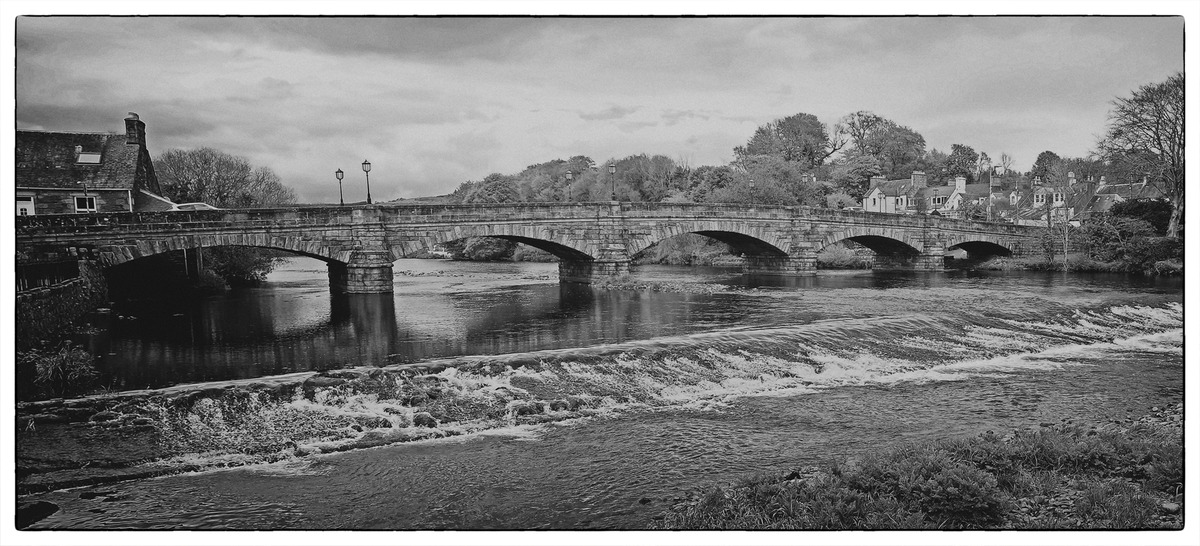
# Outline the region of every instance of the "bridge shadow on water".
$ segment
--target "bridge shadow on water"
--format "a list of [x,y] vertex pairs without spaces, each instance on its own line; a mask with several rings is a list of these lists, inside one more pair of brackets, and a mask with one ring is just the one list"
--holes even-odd
[[467,355],[507,354],[601,345],[685,333],[698,320],[696,304],[707,295],[605,291],[579,284],[542,284],[438,294],[411,293],[335,295],[314,283],[300,287],[244,289],[214,296],[120,302],[98,332],[83,340],[99,358],[105,384],[117,390],[165,386],[179,383],[248,378],[297,372],[393,364]]

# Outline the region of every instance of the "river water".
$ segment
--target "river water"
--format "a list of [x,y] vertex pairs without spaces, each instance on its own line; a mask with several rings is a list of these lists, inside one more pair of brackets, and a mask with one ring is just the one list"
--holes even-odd
[[[122,303],[115,308],[103,364],[116,388],[137,388],[348,367],[434,361],[452,365],[437,377],[466,400],[504,389],[543,401],[570,396],[588,396],[590,410],[563,414],[551,422],[441,423],[461,435],[118,484],[34,495],[63,508],[35,527],[59,529],[642,529],[694,487],[732,483],[760,473],[780,473],[909,441],[921,441],[1070,420],[1087,423],[1134,416],[1183,399],[1182,281],[1113,275],[1011,272],[890,273],[827,271],[808,278],[746,278],[731,268],[641,267],[634,277],[658,289],[608,291],[557,284],[555,264],[398,260],[394,296],[330,296],[323,263],[295,258],[272,274],[264,287],[195,301]],[[327,402],[313,411],[377,413],[404,427],[394,402],[368,397]]]

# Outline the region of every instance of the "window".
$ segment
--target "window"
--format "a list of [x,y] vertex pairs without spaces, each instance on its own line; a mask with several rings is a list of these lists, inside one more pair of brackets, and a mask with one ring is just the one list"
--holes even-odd
[[877,200],[876,198],[872,198],[872,205],[873,207],[877,206]]
[[34,200],[33,196],[16,196],[17,214],[20,216],[34,215]]
[[89,197],[75,197],[75,206],[76,212],[96,212],[96,204],[95,197]]
[[942,205],[946,203],[948,196],[936,196],[931,199],[932,205]]
[[1034,199],[1034,203],[1038,205],[1043,204],[1044,204],[1045,200],[1045,194],[1044,194],[1038,193],[1040,194],[1035,194]]
[[94,152],[79,152],[76,163],[86,165],[99,165],[100,163],[101,154]]
[[1054,196],[1054,201],[1056,204],[1064,202],[1063,201],[1063,194],[1061,193],[1055,193]]

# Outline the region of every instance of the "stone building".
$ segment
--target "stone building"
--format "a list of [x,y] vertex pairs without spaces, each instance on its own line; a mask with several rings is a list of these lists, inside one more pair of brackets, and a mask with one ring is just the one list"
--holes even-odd
[[125,120],[124,134],[108,133],[36,131],[20,130],[16,132],[15,185],[17,215],[69,214],[99,212],[153,211],[170,209],[174,204],[162,196],[146,142],[146,125],[132,112]]

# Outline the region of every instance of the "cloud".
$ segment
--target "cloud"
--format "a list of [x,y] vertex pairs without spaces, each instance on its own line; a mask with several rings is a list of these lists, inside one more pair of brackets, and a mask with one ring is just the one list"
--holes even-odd
[[830,124],[850,112],[869,109],[922,133],[932,148],[963,142],[995,156],[1002,150],[1030,161],[1044,148],[1071,155],[1087,148],[1102,129],[1110,100],[1182,69],[1182,18],[868,18],[509,18],[17,17],[16,117],[18,128],[120,132],[125,111],[137,111],[147,124],[152,155],[173,148],[215,147],[272,168],[307,201],[337,200],[330,173],[369,158],[378,165],[381,187],[405,196],[448,193],[464,180],[478,180],[492,172],[514,173],[527,165],[580,154],[596,158],[623,157],[640,153],[687,157],[695,165],[720,164],[764,122],[805,111]]
[[617,127],[624,132],[632,132],[649,127],[657,126],[659,122],[649,121],[632,121],[628,122],[623,122],[618,124]]
[[667,126],[672,126],[686,120],[694,120],[707,121],[712,117],[711,114],[705,112],[692,110],[677,110],[669,109],[663,111],[661,116]]
[[638,111],[638,107],[628,107],[612,106],[598,112],[590,113],[579,112],[578,114],[581,119],[592,121],[598,121],[620,119]]

